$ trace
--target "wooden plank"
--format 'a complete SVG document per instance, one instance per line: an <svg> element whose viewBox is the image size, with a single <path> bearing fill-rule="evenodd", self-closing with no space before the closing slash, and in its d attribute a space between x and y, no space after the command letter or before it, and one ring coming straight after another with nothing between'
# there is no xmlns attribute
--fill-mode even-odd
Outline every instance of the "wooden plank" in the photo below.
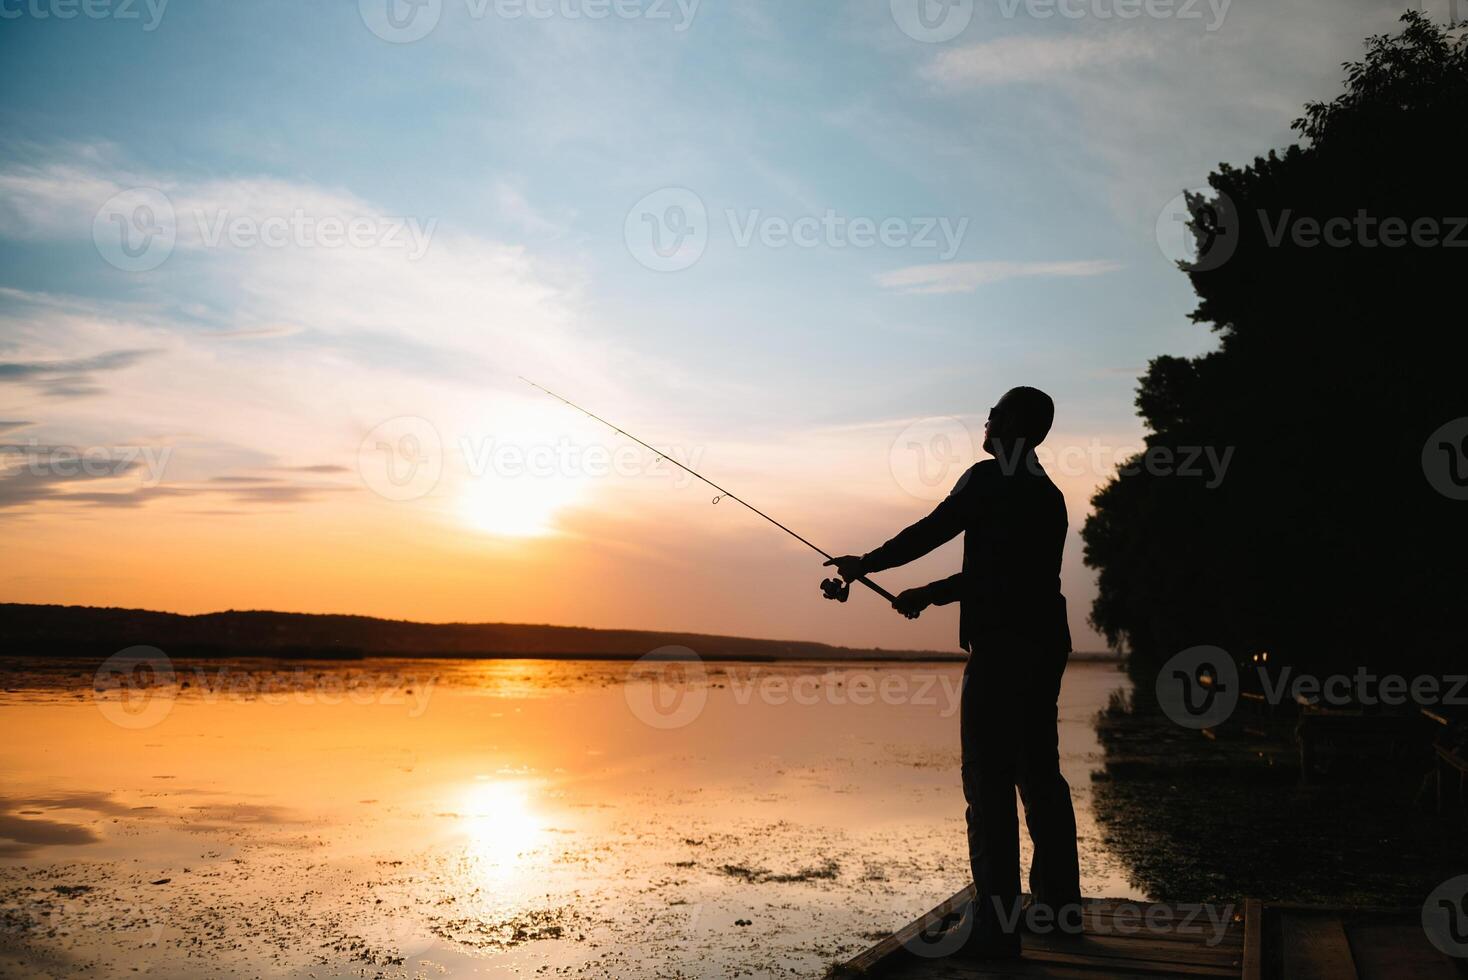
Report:
<svg viewBox="0 0 1468 980"><path fill-rule="evenodd" d="M1280 917L1282 950L1282 980L1356 980L1357 975L1349 942L1340 916L1331 914L1284 912Z"/></svg>
<svg viewBox="0 0 1468 980"><path fill-rule="evenodd" d="M1023 947L1027 956L1033 953L1038 957L1044 957L1051 951L1120 960L1139 960L1222 968L1235 977L1239 974L1241 963L1240 951L1235 948L1160 941L1151 936L1135 936L1125 937L1085 935L1078 937L1059 935L1036 935L1027 933L1023 937Z"/></svg>
<svg viewBox="0 0 1468 980"><path fill-rule="evenodd" d="M890 972L883 972L882 976L891 980L1036 980L1041 977L1045 980L1156 980L1157 974L1139 973L1123 970L1110 970L1100 973L1093 969L1024 959L1004 964L968 965L951 960L910 961L898 965Z"/></svg>
<svg viewBox="0 0 1468 980"><path fill-rule="evenodd" d="M833 971L834 976L910 976L914 977L979 976L1031 976L1146 977L1239 977L1244 938L1240 914L1227 917L1219 933L1219 917L1228 907L1201 908L1115 899L1088 899L1083 904L1083 936L1069 936L1056 932L1021 935L1025 958L1015 963L968 965L952 959L925 959L908 951L922 946L921 934L956 915L974 898L971 885Z"/></svg>
<svg viewBox="0 0 1468 980"><path fill-rule="evenodd" d="M1129 973L1146 976L1191 977L1219 977L1232 978L1238 976L1238 969L1230 965L1218 966L1187 964L1162 960L1135 958L1119 961L1115 958L1079 952L1064 952L1057 949L1049 948L1043 950L1025 951L1025 958L1037 963L1090 968L1097 977L1110 977L1114 970L1123 969Z"/></svg>
<svg viewBox="0 0 1468 980"><path fill-rule="evenodd" d="M885 961L901 952L922 932L956 913L974 899L974 886L970 884L914 921L909 923L846 963L838 970L838 974L861 976L870 973Z"/></svg>
<svg viewBox="0 0 1468 980"><path fill-rule="evenodd" d="M1228 912L1229 906L1181 906L1162 903L1116 903L1108 912L1101 912L1086 908L1083 920L1084 931L1088 935L1122 937L1144 937L1162 942L1210 948L1225 947L1237 951L1243 944L1242 911L1226 915L1220 935L1218 919ZM1155 913L1162 915L1162 922L1170 924L1171 928L1157 929L1146 927L1147 915Z"/></svg>
<svg viewBox="0 0 1468 980"><path fill-rule="evenodd" d="M1263 917L1262 903L1256 899L1245 899L1244 934L1242 957L1242 980L1262 980L1262 962L1261 958Z"/></svg>
<svg viewBox="0 0 1468 980"><path fill-rule="evenodd" d="M1377 980L1383 978L1411 977L1415 980L1457 980L1462 975L1457 967L1427 941L1420 923L1398 922L1368 922L1348 925L1347 932L1360 980Z"/></svg>

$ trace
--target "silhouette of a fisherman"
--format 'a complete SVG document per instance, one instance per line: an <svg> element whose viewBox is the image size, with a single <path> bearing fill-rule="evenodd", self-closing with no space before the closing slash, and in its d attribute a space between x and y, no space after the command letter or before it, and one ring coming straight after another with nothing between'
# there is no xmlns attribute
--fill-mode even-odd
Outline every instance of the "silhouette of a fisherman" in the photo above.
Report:
<svg viewBox="0 0 1468 980"><path fill-rule="evenodd" d="M982 447L994 457L972 466L933 512L865 556L842 556L828 561L846 581L911 562L963 533L963 572L897 596L894 607L912 619L928 606L960 602L960 645L971 653L964 674L961 708L962 784L966 800L969 855L978 899L961 955L984 958L1015 957L1020 953L1020 852L1015 790L1018 786L1034 848L1029 884L1035 902L1067 932L1080 930L1080 894L1075 818L1068 785L1059 769L1056 698L1072 644L1058 575L1068 523L1064 499L1040 465L1034 451L1048 433L1055 413L1052 398L1035 388L1017 387L1005 394L989 413Z"/></svg>

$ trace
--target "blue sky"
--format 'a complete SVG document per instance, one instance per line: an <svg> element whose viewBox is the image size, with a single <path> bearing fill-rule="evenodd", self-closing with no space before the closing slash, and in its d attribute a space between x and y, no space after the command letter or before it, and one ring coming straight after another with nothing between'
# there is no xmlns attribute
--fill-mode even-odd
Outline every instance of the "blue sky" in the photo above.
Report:
<svg viewBox="0 0 1468 980"><path fill-rule="evenodd" d="M464 473L464 441L616 443L514 381L523 372L656 441L698 450L702 466L839 551L870 549L931 503L904 486L902 434L922 418L976 431L988 406L1011 384L1037 384L1057 397L1055 442L1109 461L1141 437L1132 405L1136 376L1155 354L1198 354L1212 339L1185 319L1193 300L1155 231L1167 203L1224 159L1238 164L1288 142L1303 101L1333 96L1364 35L1390 30L1400 9L1356 0L1151 4L1125 19L1112 0L955 2L945 15L969 17L957 35L934 43L904 33L918 0L806 3L620 0L624 16L588 17L598 0L540 2L541 17L501 15L517 5L439 0L417 12L437 20L421 40L395 44L372 32L390 1L104 4L65 20L66 0L0 1L0 368L0 419L17 446L169 447L168 472L149 485L131 468L82 489L54 471L16 480L17 452L3 466L0 517L33 564L0 573L0 599L103 602L188 610L253 605L413 616L689 628L889 645L952 645L948 610L910 625L877 608L831 610L811 601L818 570L752 523L665 479L562 473L510 490L508 473ZM101 526L121 535L172 534L169 553L208 570L225 542L271 529L292 540L272 560L312 553L310 577L223 573L212 591L104 554L76 564ZM444 447L444 478L419 498L385 503L360 471L362 438L387 419L427 418ZM177 241L159 266L133 272L110 265L94 234L110 227L109 200L136 187L164 196ZM411 599L342 542L365 523L390 538L419 541L417 573L450 585ZM661 191L652 220L673 234L668 202L699 202L698 235L667 272L647 269L636 204ZM358 247L325 247L313 230L274 244L209 237L231 219L248 231L294 214L303 222L364 220L373 239ZM889 243L862 247L844 232L808 247L781 242L781 225L829 214L894 229ZM1065 575L1079 647L1099 645L1083 621L1094 588L1072 538ZM1077 529L1106 464L1057 473ZM927 226L964 230L953 248L921 242ZM520 515L507 523L472 520L476 507ZM583 582L583 591L556 595L545 579ZM353 568L333 578L331 553Z"/></svg>

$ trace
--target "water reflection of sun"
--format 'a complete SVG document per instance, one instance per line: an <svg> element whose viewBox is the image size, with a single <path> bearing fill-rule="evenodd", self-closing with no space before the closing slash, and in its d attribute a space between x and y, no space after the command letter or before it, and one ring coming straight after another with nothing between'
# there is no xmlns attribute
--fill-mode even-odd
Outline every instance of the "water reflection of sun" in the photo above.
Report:
<svg viewBox="0 0 1468 980"><path fill-rule="evenodd" d="M533 807L528 787L523 782L487 781L474 784L466 790L462 810L465 831L468 835L469 853L485 864L507 872L520 864L521 856L541 844L546 832L540 816Z"/></svg>

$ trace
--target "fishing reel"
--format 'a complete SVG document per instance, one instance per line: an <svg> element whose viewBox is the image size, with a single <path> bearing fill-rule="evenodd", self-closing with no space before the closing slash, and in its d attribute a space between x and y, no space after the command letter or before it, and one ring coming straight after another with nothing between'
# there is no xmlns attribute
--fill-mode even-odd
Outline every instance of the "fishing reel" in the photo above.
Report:
<svg viewBox="0 0 1468 980"><path fill-rule="evenodd" d="M833 600L844 603L848 600L850 592L850 584L838 578L831 578L821 581L821 590L826 599Z"/></svg>

